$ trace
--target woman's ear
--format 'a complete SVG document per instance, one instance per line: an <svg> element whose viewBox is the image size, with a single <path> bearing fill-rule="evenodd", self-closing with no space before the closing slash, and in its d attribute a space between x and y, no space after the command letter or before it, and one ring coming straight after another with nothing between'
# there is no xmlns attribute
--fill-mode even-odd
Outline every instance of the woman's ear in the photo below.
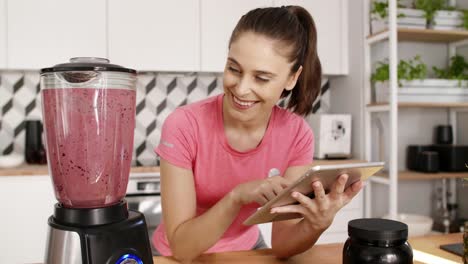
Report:
<svg viewBox="0 0 468 264"><path fill-rule="evenodd" d="M302 64L294 74L290 76L286 87L285 89L288 91L292 90L294 88L301 73L303 68L302 66Z"/></svg>

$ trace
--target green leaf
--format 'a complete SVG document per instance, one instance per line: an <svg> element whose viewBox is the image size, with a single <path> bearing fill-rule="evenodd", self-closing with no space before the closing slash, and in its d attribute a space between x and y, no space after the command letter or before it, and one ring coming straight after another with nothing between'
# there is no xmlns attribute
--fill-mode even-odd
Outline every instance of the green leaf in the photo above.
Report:
<svg viewBox="0 0 468 264"><path fill-rule="evenodd" d="M427 67L421 59L420 55L416 55L414 58L407 61L403 60L400 60L397 67L397 72L398 80L408 80L423 79L427 78ZM383 82L389 80L389 69L388 58L383 61L379 61L375 71L370 78L372 82ZM400 87L402 85L399 83Z"/></svg>

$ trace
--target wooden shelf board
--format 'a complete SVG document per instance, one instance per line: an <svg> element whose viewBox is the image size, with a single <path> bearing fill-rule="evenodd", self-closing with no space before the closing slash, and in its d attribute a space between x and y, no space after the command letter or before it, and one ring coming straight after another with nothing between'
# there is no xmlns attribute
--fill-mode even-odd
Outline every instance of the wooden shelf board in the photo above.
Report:
<svg viewBox="0 0 468 264"><path fill-rule="evenodd" d="M422 29L398 29L398 38L403 41L409 41L432 42L453 42L468 39L468 31L454 30L444 30Z"/></svg>
<svg viewBox="0 0 468 264"><path fill-rule="evenodd" d="M398 41L407 41L430 42L444 42L446 43L459 41L463 40L468 39L468 31L456 30L444 30L422 29L414 29L398 28ZM385 31L374 34L367 37L369 39L373 38L380 34L384 34L389 30L385 30Z"/></svg>
<svg viewBox="0 0 468 264"><path fill-rule="evenodd" d="M400 171L398 177L399 180L431 180L455 178L460 178L464 179L466 178L468 183L468 172L449 172L429 173L425 173L413 171ZM379 172L378 177L388 178L388 174L386 173L380 173Z"/></svg>
<svg viewBox="0 0 468 264"><path fill-rule="evenodd" d="M397 107L404 108L468 108L468 102L458 103L433 103L429 102L425 103L415 103L399 102ZM367 107L383 106L387 106L389 104L387 103L370 103L372 104L367 104Z"/></svg>

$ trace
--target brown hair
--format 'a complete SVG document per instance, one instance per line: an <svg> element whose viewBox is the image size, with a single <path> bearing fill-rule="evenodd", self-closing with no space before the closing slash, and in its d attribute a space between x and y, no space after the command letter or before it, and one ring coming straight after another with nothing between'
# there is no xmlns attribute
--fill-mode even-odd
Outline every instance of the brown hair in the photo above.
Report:
<svg viewBox="0 0 468 264"><path fill-rule="evenodd" d="M317 53L317 37L315 24L309 12L300 6L284 6L280 7L276 7L258 8L250 11L241 18L233 31L229 42L229 46L244 32L252 32L261 34L271 39L280 41L284 45L291 48L291 52L287 56L290 62L294 62L291 71L294 74L302 64L303 68L295 87L290 91L284 90L281 98L287 97L291 93L287 108L300 115L308 115L312 110L312 105L320 90L321 82L321 65Z"/></svg>

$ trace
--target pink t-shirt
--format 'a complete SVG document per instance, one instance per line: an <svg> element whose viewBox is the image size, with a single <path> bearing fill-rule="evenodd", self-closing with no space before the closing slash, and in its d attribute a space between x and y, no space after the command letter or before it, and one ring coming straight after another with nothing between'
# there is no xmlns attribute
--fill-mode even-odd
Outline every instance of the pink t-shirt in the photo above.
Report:
<svg viewBox="0 0 468 264"><path fill-rule="evenodd" d="M192 170L195 184L197 204L196 215L201 215L215 204L239 184L249 181L266 178L271 169L277 168L282 176L288 167L310 164L313 158L313 132L303 118L284 109L274 106L269 124L261 143L254 149L244 152L237 151L230 146L224 132L222 111L223 95L218 95L186 106L180 107L168 116L163 126L160 144L154 149L163 159L176 166ZM218 242L206 252L250 250L257 241L259 234L258 226L246 226L241 223L257 210L258 204L252 204L243 207L236 218ZM164 223L161 223L153 234L153 244L162 255L172 255L166 235Z"/></svg>

